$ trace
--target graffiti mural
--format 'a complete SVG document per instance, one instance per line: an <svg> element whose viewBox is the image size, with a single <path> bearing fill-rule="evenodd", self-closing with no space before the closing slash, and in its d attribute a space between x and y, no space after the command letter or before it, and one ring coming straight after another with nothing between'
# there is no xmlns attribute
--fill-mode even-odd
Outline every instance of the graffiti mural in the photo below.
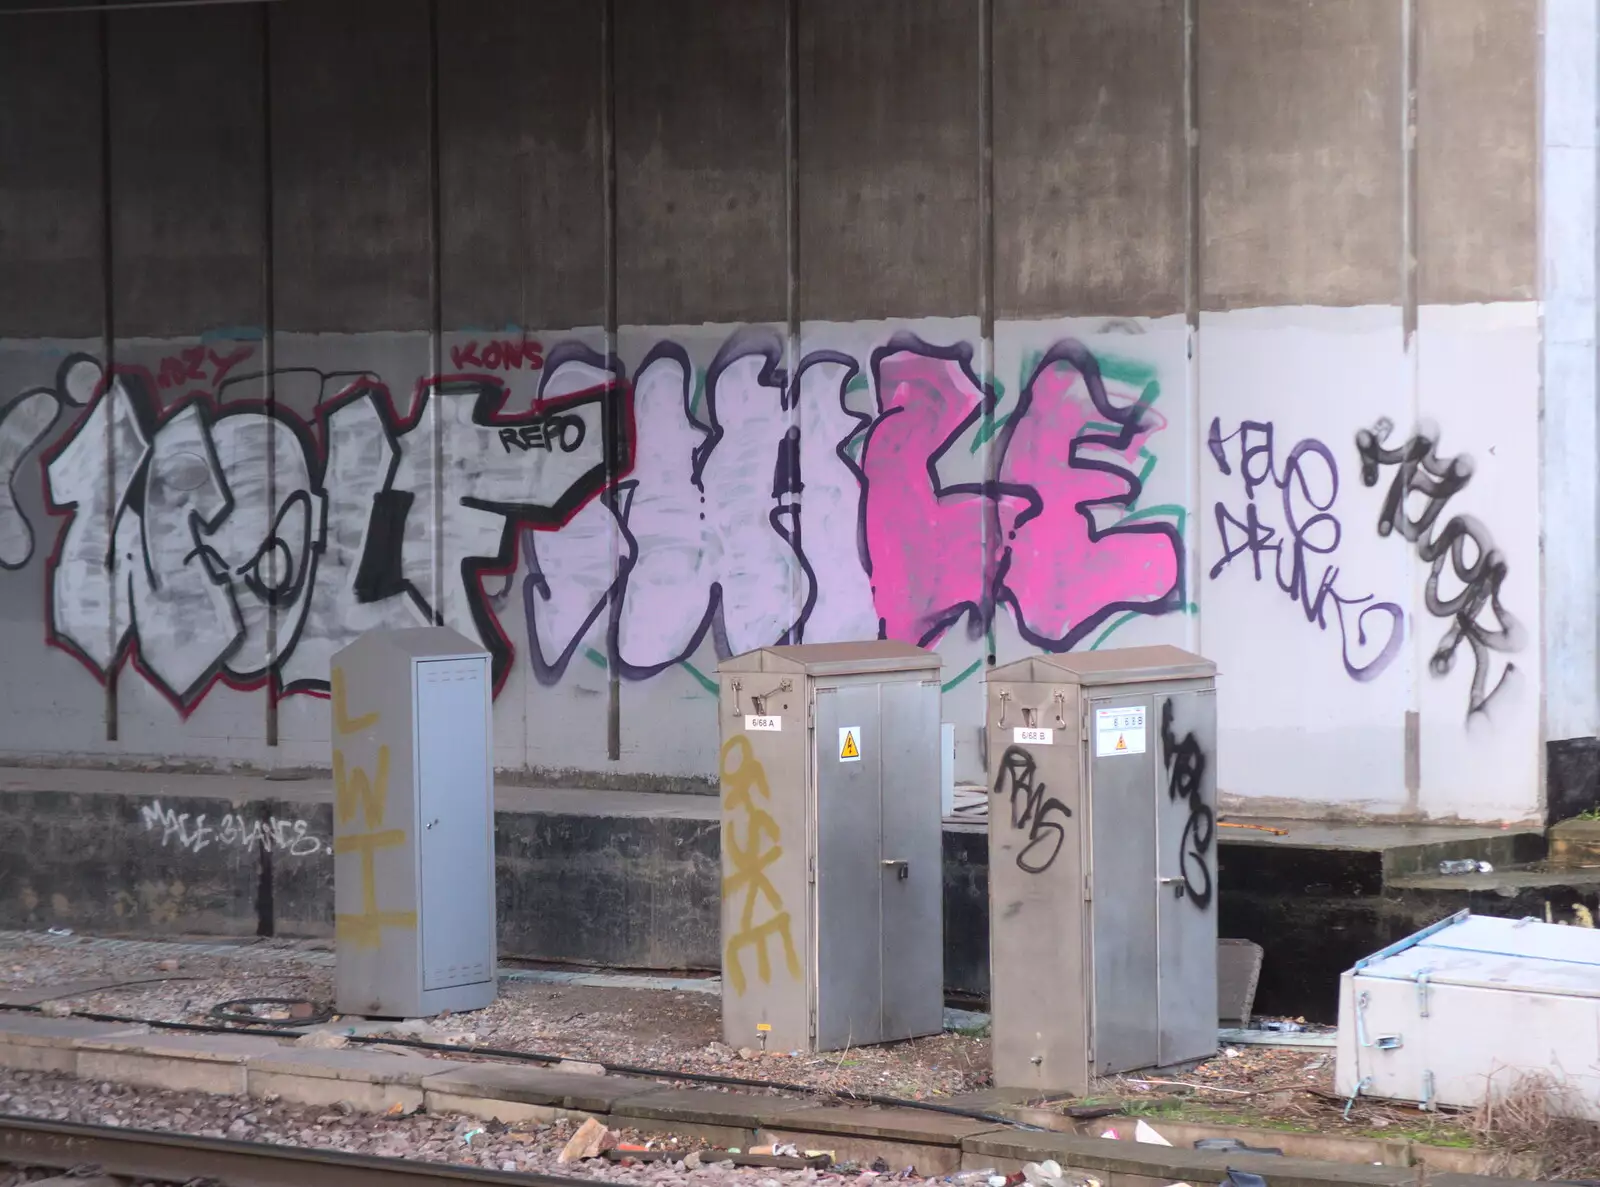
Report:
<svg viewBox="0 0 1600 1187"><path fill-rule="evenodd" d="M66 520L46 568L50 642L72 653L103 681L126 657L181 710L191 710L216 680L250 688L273 676L285 692L326 692L331 653L372 627L424 625L439 618L470 626L495 659L496 685L504 682L513 654L483 594L483 578L515 567L517 525L558 526L604 487L605 387L548 401L526 414L504 415L505 388L491 378L451 378L421 385L402 416L383 384L360 377L317 410L315 425L250 400L186 396L166 404L149 372L124 368L106 380L95 361L79 356L64 364L55 398L66 405L75 391L93 390L80 417L42 458L48 509ZM430 433L417 431L430 402L438 403L432 426L452 470L439 540L447 571L461 575L436 608L427 599L435 537L428 519L435 478ZM269 629L276 636L277 658L269 654Z"/></svg>
<svg viewBox="0 0 1600 1187"><path fill-rule="evenodd" d="M785 340L774 330L751 326L727 335L703 369L673 340L649 348L632 374L581 343L493 337L449 348L460 373L418 382L399 400L377 374L280 369L273 383L316 392L303 417L260 398L266 386L249 349L182 348L153 371L120 366L110 376L88 355L67 358L53 387L27 392L0 411L0 566L19 568L36 552L36 533L11 493L25 458L71 416L40 456L47 511L59 520L46 568L48 638L104 681L127 661L185 714L217 683L326 696L331 655L367 629L446 622L476 637L494 656L497 691L517 658L499 615L514 604L524 615L532 675L555 685L596 625L604 625L606 663L627 679L644 680L687 660L709 641L724 655L772 643L884 637L931 645L960 624L977 637L1006 613L1028 644L1056 652L1078 646L1117 615L1161 615L1185 606L1183 533L1171 509L1137 507L1164 420L1153 406L1156 386L1109 381L1097 356L1077 340L1059 339L1029 360L1009 406L975 374L971 343L933 343L900 331L865 356L812 350L788 373ZM987 442L989 479L947 477Z"/></svg>

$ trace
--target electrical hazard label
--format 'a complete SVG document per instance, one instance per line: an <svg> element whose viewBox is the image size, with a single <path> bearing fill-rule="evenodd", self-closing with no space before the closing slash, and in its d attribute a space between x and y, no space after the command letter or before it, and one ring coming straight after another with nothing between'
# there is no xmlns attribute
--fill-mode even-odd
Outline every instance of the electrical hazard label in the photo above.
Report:
<svg viewBox="0 0 1600 1187"><path fill-rule="evenodd" d="M1133 707L1097 709L1095 715L1096 757L1143 754L1146 750L1146 710L1142 705Z"/></svg>
<svg viewBox="0 0 1600 1187"><path fill-rule="evenodd" d="M840 727L838 731L839 739L839 761L844 762L855 762L861 760L861 731L859 727Z"/></svg>

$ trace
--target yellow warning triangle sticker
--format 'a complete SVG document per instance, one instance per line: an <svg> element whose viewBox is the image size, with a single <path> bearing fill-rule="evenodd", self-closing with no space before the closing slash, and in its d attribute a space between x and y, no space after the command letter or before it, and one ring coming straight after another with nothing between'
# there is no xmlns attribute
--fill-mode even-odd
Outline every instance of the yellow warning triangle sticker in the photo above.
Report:
<svg viewBox="0 0 1600 1187"><path fill-rule="evenodd" d="M1114 749L1121 751L1127 749L1125 738L1120 734Z"/></svg>
<svg viewBox="0 0 1600 1187"><path fill-rule="evenodd" d="M840 758L860 758L860 753L852 732L847 732L841 748Z"/></svg>

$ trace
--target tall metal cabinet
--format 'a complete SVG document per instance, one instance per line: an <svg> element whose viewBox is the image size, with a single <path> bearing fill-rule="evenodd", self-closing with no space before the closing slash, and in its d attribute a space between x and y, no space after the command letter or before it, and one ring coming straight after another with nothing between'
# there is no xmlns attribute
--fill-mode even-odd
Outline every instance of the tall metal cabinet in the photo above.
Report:
<svg viewBox="0 0 1600 1187"><path fill-rule="evenodd" d="M1214 1055L1217 1041L1216 761L1215 666L1200 656L1164 646L1031 657L990 670L987 681L992 1026L995 1085L1083 1094L1095 1077Z"/></svg>
<svg viewBox="0 0 1600 1187"><path fill-rule="evenodd" d="M390 1017L414 1017L486 1007L496 996L496 919L493 826L492 693L489 654L448 627L369 631L332 658L331 733L335 792L334 833L336 964L336 1006L341 1013Z"/></svg>
<svg viewBox="0 0 1600 1187"><path fill-rule="evenodd" d="M943 1027L943 960L940 771L940 658L904 643L872 642L768 647L720 664L723 1013L725 1035L731 1046L773 1050L829 1050L935 1033Z"/></svg>

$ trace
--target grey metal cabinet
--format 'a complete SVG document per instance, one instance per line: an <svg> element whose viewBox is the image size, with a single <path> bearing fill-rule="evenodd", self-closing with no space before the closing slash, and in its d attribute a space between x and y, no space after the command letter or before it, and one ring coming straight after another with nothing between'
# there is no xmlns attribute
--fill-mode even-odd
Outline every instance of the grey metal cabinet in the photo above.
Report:
<svg viewBox="0 0 1600 1187"><path fill-rule="evenodd" d="M496 996L496 968L491 685L489 655L452 629L436 628L370 632L336 654L332 661L331 732L335 792L334 835L335 865L336 1003L342 1013L387 1017L414 1017L486 1007Z"/></svg>
<svg viewBox="0 0 1600 1187"><path fill-rule="evenodd" d="M943 1007L939 656L894 641L769 647L732 658L719 665L721 740L723 1012L725 1037L732 1046L774 1050L830 1050L934 1033L942 1028Z"/></svg>
<svg viewBox="0 0 1600 1187"><path fill-rule="evenodd" d="M1096 1076L1179 1063L1215 1054L1216 1046L1215 667L1202 658L1169 646L1033 657L990 670L987 681L987 736L991 787L989 819L993 1057L996 1086L1083 1093Z"/></svg>

